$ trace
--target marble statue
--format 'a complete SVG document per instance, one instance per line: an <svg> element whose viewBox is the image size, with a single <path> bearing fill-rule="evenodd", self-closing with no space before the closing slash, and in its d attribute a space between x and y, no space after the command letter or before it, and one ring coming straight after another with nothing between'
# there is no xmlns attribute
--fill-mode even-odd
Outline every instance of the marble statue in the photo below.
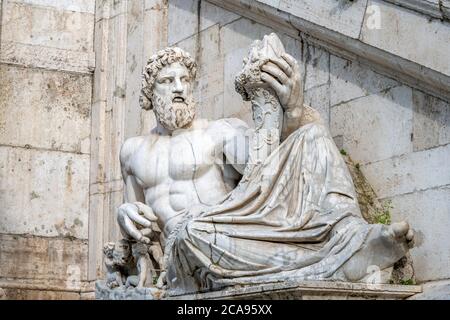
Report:
<svg viewBox="0 0 450 320"><path fill-rule="evenodd" d="M196 63L188 53L177 47L166 48L150 58L144 72L141 107L155 111L157 123L149 135L130 138L123 144L120 154L121 167L126 190L125 201L117 210L117 219L125 241L144 244L159 276L159 286L173 292L194 292L200 290L214 290L233 285L283 281L288 278L315 280L363 281L373 266L383 270L390 267L407 253L413 242L413 232L405 221L388 226L368 223L362 218L349 172L327 128L322 124L317 112L303 103L303 86L298 62L286 52L278 36L271 34L252 44L242 70L236 78L236 89L245 100L251 101L255 126L252 130L244 121L232 118L211 121L196 118L196 105L191 91L196 73ZM111 283L120 283L117 278L114 264L110 267Z"/></svg>
<svg viewBox="0 0 450 320"><path fill-rule="evenodd" d="M150 259L148 247L143 243L130 241L123 239L116 243L108 243L104 246L105 264L107 273L106 286L112 289L119 287L131 287L140 288L152 285L153 276L154 270L153 265Z"/></svg>

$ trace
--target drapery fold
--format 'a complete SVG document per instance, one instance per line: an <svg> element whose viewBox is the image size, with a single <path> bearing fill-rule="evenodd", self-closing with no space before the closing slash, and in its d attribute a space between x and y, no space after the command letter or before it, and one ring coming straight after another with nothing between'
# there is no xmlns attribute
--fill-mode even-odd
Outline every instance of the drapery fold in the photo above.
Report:
<svg viewBox="0 0 450 320"><path fill-rule="evenodd" d="M340 267L364 245L365 240L372 227L362 219L350 174L327 128L317 123L310 123L294 131L262 164L253 167L223 202L217 205L202 208L200 214L188 213L170 235L165 249L168 287L186 292L217 289L229 285L279 281L294 277L309 280L347 280Z"/></svg>

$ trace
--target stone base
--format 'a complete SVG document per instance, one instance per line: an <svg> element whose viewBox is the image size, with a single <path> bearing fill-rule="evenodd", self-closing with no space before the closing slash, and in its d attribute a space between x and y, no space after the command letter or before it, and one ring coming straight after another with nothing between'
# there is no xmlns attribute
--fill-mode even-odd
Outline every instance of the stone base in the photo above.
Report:
<svg viewBox="0 0 450 320"><path fill-rule="evenodd" d="M423 291L421 286L407 285L409 286L395 285L336 282L316 281L292 281L280 283L272 283L231 287L223 290L210 292L174 295L164 295L162 291L153 288L133 289L117 289L111 290L106 287L103 281L97 281L96 286L96 298L107 300L152 300L156 299L169 300L235 300L239 299L248 300L329 300L356 299L405 299Z"/></svg>
<svg viewBox="0 0 450 320"><path fill-rule="evenodd" d="M126 288L122 287L113 289L108 288L104 280L100 280L95 282L95 296L96 300L158 300L162 298L163 291L155 288Z"/></svg>

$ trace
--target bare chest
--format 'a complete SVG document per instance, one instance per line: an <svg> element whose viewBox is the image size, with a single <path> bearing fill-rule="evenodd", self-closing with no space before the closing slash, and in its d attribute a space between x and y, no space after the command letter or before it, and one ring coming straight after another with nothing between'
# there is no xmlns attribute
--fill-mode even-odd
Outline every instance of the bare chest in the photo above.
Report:
<svg viewBox="0 0 450 320"><path fill-rule="evenodd" d="M199 178L210 170L215 164L217 155L215 151L216 147L212 139L208 135L203 132L188 132L172 137L158 137L152 144L146 145L139 149L133 157L132 162L132 168L135 176L143 188L147 189L165 183L186 180L193 180Z"/></svg>

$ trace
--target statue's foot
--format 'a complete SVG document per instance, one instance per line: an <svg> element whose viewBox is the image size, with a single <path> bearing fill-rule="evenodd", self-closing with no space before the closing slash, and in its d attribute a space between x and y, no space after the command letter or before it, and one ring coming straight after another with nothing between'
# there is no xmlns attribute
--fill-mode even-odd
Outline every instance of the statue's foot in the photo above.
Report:
<svg viewBox="0 0 450 320"><path fill-rule="evenodd" d="M394 223L387 228L391 231L390 232L394 237L396 239L401 242L403 241L406 245L408 248L412 248L414 244L414 233L407 222L405 221L401 221L403 222Z"/></svg>
<svg viewBox="0 0 450 320"><path fill-rule="evenodd" d="M407 222L403 221L388 226L382 225L373 225L373 228L370 232L363 247L350 258L343 266L344 273L348 280L353 281L357 281L376 270L383 270L393 265L404 256L413 245L414 237L414 233Z"/></svg>

